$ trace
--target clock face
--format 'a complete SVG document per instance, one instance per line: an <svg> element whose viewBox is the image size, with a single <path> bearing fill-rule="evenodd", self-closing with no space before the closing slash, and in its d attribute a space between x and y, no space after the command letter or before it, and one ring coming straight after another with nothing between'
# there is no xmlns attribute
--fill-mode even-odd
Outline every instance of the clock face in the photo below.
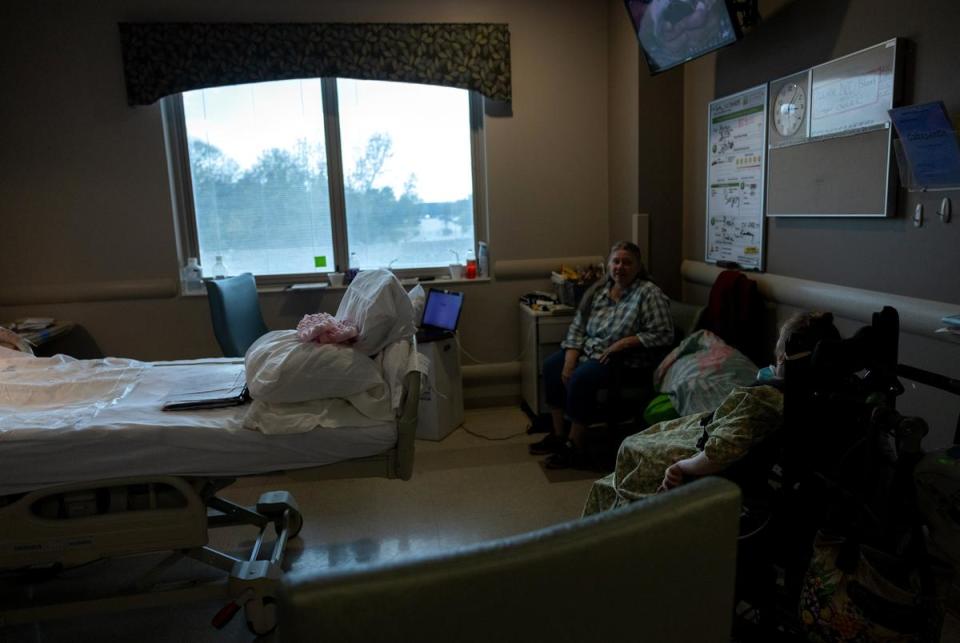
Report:
<svg viewBox="0 0 960 643"><path fill-rule="evenodd" d="M806 110L806 93L802 85L794 82L788 82L779 91L773 104L773 120L777 131L781 136L790 137L797 133L803 123Z"/></svg>

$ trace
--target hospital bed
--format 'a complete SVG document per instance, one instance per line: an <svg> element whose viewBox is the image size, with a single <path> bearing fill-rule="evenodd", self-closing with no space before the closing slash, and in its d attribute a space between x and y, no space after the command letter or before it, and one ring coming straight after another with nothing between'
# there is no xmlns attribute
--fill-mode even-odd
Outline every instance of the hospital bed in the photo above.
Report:
<svg viewBox="0 0 960 643"><path fill-rule="evenodd" d="M243 377L243 360L218 359L151 363L112 359L6 361L0 356L0 549L0 571L69 568L104 558L167 551L171 552L122 593L51 605L16 605L6 600L0 608L0 626L184 601L223 598L230 601L213 623L221 626L242 607L250 630L259 635L275 627L274 593L282 574L282 563L287 540L296 536L304 522L294 498L286 491L266 492L253 507L241 507L217 495L238 477L283 472L298 480L377 476L409 480L412 470L421 374L413 366L402 376L403 396L394 421L328 428L287 435L268 435L242 427L248 406L172 413L159 410L164 399L177 392L205 386L215 389ZM240 524L253 525L260 530L247 558L239 558L208 546L209 529ZM183 557L198 560L226 573L211 581L170 589L163 585L163 573Z"/></svg>

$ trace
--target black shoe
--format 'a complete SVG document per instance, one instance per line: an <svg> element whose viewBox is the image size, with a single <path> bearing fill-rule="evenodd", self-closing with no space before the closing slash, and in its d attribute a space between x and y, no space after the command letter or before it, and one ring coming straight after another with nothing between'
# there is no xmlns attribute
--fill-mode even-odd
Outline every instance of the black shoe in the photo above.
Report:
<svg viewBox="0 0 960 643"><path fill-rule="evenodd" d="M546 468L555 470L560 469L594 469L588 456L571 442L568 441L558 450L547 458L544 463Z"/></svg>
<svg viewBox="0 0 960 643"><path fill-rule="evenodd" d="M564 441L552 433L550 433L539 441L529 445L529 453L532 455L545 455L555 453L564 446Z"/></svg>

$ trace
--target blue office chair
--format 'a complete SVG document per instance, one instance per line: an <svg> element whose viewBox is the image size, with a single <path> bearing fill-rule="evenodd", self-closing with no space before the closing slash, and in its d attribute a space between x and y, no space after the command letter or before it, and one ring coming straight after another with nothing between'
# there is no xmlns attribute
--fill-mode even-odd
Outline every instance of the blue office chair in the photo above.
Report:
<svg viewBox="0 0 960 643"><path fill-rule="evenodd" d="M216 280L206 280L206 284L213 328L215 336L225 357L243 357L251 344L268 331L260 310L255 280L252 274L244 273L234 277Z"/></svg>

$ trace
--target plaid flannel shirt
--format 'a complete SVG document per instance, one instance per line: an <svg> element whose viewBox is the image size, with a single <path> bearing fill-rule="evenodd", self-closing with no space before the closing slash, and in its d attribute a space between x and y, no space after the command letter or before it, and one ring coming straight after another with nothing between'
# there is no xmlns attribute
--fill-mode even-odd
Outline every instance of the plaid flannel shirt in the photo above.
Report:
<svg viewBox="0 0 960 643"><path fill-rule="evenodd" d="M586 321L579 309L561 346L565 349L575 349L580 351L579 360L598 359L605 350L617 340L632 335L636 335L645 348L667 347L673 342L674 331L669 299L657 285L647 280L636 280L623 294L617 303L609 296L614 281L608 280L604 287L598 288L594 295L589 317ZM631 366L645 365L643 350L627 358L626 363Z"/></svg>

